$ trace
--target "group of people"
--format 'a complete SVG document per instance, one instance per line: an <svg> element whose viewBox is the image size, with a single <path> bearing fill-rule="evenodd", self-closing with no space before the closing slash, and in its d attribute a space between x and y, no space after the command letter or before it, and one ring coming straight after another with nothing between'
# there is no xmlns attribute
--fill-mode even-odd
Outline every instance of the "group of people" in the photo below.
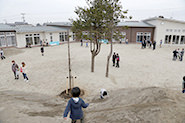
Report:
<svg viewBox="0 0 185 123"><path fill-rule="evenodd" d="M1 60L6 59L5 55L4 57L4 52L2 48L0 52Z"/></svg>
<svg viewBox="0 0 185 123"><path fill-rule="evenodd" d="M83 46L83 40L81 38L80 43L81 41L81 46ZM86 47L88 47L88 41L85 41Z"/></svg>
<svg viewBox="0 0 185 123"><path fill-rule="evenodd" d="M112 58L113 66L118 67L119 69L119 64L120 58L118 54L117 52L117 55L114 51ZM116 64L115 65L115 63L116 63Z"/></svg>
<svg viewBox="0 0 185 123"><path fill-rule="evenodd" d="M182 48L181 52L179 48L176 50L176 48L173 52L173 59L174 61L178 59L180 60L178 61L182 61L183 60L184 52L184 48Z"/></svg>
<svg viewBox="0 0 185 123"><path fill-rule="evenodd" d="M22 61L20 69L19 67L13 59L12 62L12 70L14 74L16 80L20 79L19 78L19 70L22 74L25 82L29 82L29 80L26 73L27 72L27 68L25 63L23 62Z"/></svg>
<svg viewBox="0 0 185 123"><path fill-rule="evenodd" d="M153 44L153 50L155 50L156 46L156 41L153 41L153 42L149 40L144 40L142 41L141 42L141 46L142 44L141 48L143 49L147 48L145 47L151 48ZM161 45L160 44L160 46L161 46Z"/></svg>

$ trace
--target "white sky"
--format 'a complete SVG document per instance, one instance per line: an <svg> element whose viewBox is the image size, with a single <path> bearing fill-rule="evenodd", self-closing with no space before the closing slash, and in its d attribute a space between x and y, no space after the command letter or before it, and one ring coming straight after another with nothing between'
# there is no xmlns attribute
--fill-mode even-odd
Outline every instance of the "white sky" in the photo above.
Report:
<svg viewBox="0 0 185 123"><path fill-rule="evenodd" d="M75 18L76 14L74 13L75 7L79 6L83 7L87 5L86 4L85 0L0 0L0 23L4 23L6 20L8 23L18 21L22 21L21 14L21 13L25 13L26 15L25 16L26 22L34 24L38 23L51 22L61 22L68 21L69 18ZM181 20L185 21L185 0L121 0L122 5L125 10L128 9L128 15L129 15L133 16L133 20L140 20L144 19L161 15L167 18L172 18L177 20Z"/></svg>

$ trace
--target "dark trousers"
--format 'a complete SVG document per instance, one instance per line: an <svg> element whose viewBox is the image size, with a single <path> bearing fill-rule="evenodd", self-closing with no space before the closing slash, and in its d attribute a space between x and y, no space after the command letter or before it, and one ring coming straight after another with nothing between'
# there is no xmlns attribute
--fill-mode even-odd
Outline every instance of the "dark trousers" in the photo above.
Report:
<svg viewBox="0 0 185 123"><path fill-rule="evenodd" d="M26 78L28 81L28 78L26 74L27 73L22 73L25 80Z"/></svg>
<svg viewBox="0 0 185 123"><path fill-rule="evenodd" d="M153 45L153 50L155 50L155 45Z"/></svg>
<svg viewBox="0 0 185 123"><path fill-rule="evenodd" d="M13 71L15 78L15 79L19 79L19 75L16 74L16 70L15 72Z"/></svg>
<svg viewBox="0 0 185 123"><path fill-rule="evenodd" d="M117 61L116 66L117 67L119 68L119 61Z"/></svg>
<svg viewBox="0 0 185 123"><path fill-rule="evenodd" d="M113 60L113 66L115 66L115 60Z"/></svg>
<svg viewBox="0 0 185 123"><path fill-rule="evenodd" d="M177 58L177 56L175 54L173 57L173 60L176 60Z"/></svg>
<svg viewBox="0 0 185 123"><path fill-rule="evenodd" d="M82 118L81 120L80 118L80 123L84 123L84 118ZM71 123L76 123L78 121L76 120L72 120Z"/></svg>
<svg viewBox="0 0 185 123"><path fill-rule="evenodd" d="M5 56L1 56L2 61L4 58L5 60Z"/></svg>

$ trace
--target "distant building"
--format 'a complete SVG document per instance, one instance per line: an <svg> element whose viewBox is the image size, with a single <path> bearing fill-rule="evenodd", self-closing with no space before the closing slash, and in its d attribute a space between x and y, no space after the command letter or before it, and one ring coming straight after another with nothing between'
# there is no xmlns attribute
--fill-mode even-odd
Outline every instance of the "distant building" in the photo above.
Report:
<svg viewBox="0 0 185 123"><path fill-rule="evenodd" d="M163 42L163 44L170 45L184 45L185 43L185 21L181 21L177 20L169 19L162 17L159 16L159 17L150 18L143 21L150 24L151 24L155 26L154 39L157 43L158 45L161 39Z"/></svg>
<svg viewBox="0 0 185 123"><path fill-rule="evenodd" d="M12 47L12 46L20 48L30 44L33 46L41 45L40 44L41 41L49 42L53 42L58 41L61 43L69 40L70 41L75 41L75 35L76 34L71 31L72 24L68 22L45 23L44 26L40 25L38 26L34 26L26 23L20 22L15 22L17 23L9 24L0 24L0 47ZM117 42L125 42L126 39L128 39L128 43L138 43L144 40L156 41L158 45L161 39L163 42L163 44L170 45L185 45L185 21L180 21L171 19L167 19L162 16L151 18L141 21L130 21L122 22L118 23L117 28L121 30L121 34L125 37L119 40L120 41L113 39L114 42L119 41Z"/></svg>
<svg viewBox="0 0 185 123"><path fill-rule="evenodd" d="M51 26L36 26L25 24L27 25L18 24L20 25L14 24L9 25L5 24L0 24L0 47L10 47L14 46L20 48L24 47L29 44L30 44L33 46L41 45L40 44L41 40L43 43L44 41L49 43L50 42L56 42L54 41L64 42L70 40L68 41L73 41L74 38L72 37L69 38L69 34L71 34L70 30L67 28L63 28Z"/></svg>

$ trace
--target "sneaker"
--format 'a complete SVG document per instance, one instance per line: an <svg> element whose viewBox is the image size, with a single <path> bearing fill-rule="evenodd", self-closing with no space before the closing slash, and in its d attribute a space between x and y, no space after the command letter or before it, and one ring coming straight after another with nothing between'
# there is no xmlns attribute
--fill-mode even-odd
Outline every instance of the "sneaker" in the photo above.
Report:
<svg viewBox="0 0 185 123"><path fill-rule="evenodd" d="M26 79L23 80L26 82Z"/></svg>
<svg viewBox="0 0 185 123"><path fill-rule="evenodd" d="M29 80L26 80L26 82L29 82Z"/></svg>

